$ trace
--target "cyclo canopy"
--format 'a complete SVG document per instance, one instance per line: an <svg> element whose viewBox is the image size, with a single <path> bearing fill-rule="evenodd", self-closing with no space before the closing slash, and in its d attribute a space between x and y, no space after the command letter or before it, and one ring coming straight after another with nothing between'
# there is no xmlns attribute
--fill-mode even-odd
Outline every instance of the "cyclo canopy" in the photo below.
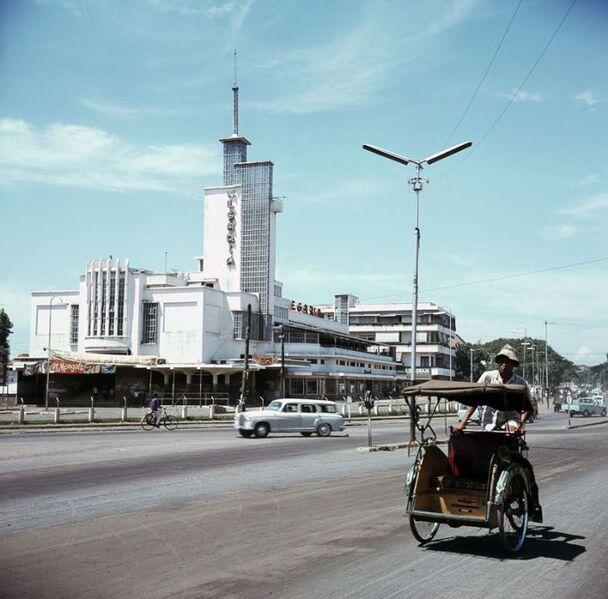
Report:
<svg viewBox="0 0 608 599"><path fill-rule="evenodd" d="M452 381L429 380L423 383L405 388L402 392L406 396L440 397L456 401L470 407L475 407L486 405L500 411L516 411L521 413L532 410L526 386L513 384L497 385L487 385L479 383Z"/></svg>

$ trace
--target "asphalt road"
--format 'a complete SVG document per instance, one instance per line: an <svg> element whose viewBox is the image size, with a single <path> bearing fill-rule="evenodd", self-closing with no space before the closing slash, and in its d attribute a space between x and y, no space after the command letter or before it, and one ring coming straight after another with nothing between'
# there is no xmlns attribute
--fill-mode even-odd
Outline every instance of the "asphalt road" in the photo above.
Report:
<svg viewBox="0 0 608 599"><path fill-rule="evenodd" d="M523 553L516 559L505 557L496 534L472 528L441 528L434 542L421 549L413 539L404 513L403 476L413 459L406 451L361 453L354 450L368 441L365 426L350 427L349 435L324 438L278 435L262 440L237 438L232 430L111 431L0 435L0 595L7 598L82 597L92 598L311 597L444 597L453 595L475 597L607 597L608 519L608 424L566 431L564 415L549 414L528 428L529 456L535 467L546 523L532 527ZM374 425L374 441L385 443L403 442L407 432L405 422L382 422Z"/></svg>

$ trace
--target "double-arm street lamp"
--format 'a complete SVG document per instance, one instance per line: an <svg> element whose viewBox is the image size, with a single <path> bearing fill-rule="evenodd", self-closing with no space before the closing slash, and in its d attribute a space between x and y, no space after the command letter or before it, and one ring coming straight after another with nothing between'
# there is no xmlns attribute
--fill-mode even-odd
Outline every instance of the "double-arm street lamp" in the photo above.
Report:
<svg viewBox="0 0 608 599"><path fill-rule="evenodd" d="M45 399L45 409L48 410L49 400L50 367L51 351L51 343L52 321L53 301L58 298L62 304L63 300L58 296L52 296L50 300L49 308L48 331L47 357L46 374Z"/></svg>
<svg viewBox="0 0 608 599"><path fill-rule="evenodd" d="M455 154L471 146L473 142L469 141L452 146L434 154L422 160L414 160L379 147L363 143L363 149L407 166L411 161L416 167L416 176L407 180L416 195L415 218L415 253L413 283L412 326L410 382L415 385L416 375L416 344L417 322L418 288L418 260L420 241L419 214L419 194L427 180L421 176L424 164L430 165ZM410 439L415 440L415 426L414 417L410 421ZM415 408L415 397L412 397L412 408Z"/></svg>

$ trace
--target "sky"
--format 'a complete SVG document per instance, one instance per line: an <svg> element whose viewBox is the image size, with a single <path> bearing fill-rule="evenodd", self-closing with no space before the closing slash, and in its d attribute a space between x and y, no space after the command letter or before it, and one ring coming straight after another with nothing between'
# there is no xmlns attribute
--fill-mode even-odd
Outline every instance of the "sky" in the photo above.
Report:
<svg viewBox="0 0 608 599"><path fill-rule="evenodd" d="M472 148L423 169L428 182L420 195L420 301L432 301L454 312L458 333L470 343L502 337L544 337L546 320L549 344L574 363L593 365L605 361L608 350L608 149L605 142L608 125L608 3L598 0L351 0L347 1L247 0L0 0L0 302L15 324L11 343L13 354L28 350L29 294L34 290L75 290L87 261L112 255L141 268L163 271L166 251L169 269L192 270L202 250L203 187L221 185L221 137L231 134L231 87L234 76L233 49L238 51L237 77L240 88L240 133L251 141L248 159L274 161L274 194L283 199L284 212L278 215L276 269L285 296L310 304L331 303L335 293L351 293L369 302L412 301L415 197L408 183L415 170L362 150L364 142L419 160L461 141L473 141Z"/></svg>

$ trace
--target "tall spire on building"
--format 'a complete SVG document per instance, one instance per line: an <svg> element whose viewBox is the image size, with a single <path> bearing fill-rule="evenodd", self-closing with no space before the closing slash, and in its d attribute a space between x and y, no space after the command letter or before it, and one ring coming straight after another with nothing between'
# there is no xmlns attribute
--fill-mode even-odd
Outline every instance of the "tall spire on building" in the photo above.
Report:
<svg viewBox="0 0 608 599"><path fill-rule="evenodd" d="M239 90L237 82L237 52L235 48L234 53L234 82L232 87L233 95L233 110L232 114L233 134L234 137L238 137L238 90Z"/></svg>

